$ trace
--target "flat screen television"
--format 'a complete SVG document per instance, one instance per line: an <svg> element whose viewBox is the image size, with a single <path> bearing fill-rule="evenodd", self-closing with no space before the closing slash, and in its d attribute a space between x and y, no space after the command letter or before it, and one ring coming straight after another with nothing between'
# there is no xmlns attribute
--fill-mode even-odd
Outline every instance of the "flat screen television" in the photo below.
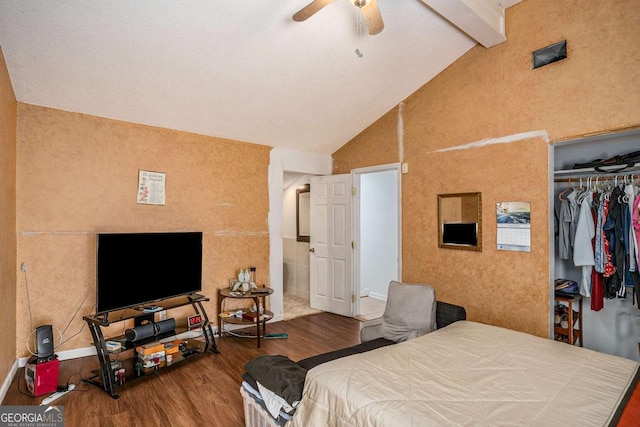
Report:
<svg viewBox="0 0 640 427"><path fill-rule="evenodd" d="M442 239L444 244L450 244L470 246L476 246L478 242L477 239L477 223L459 223L442 223L443 231L443 235Z"/></svg>
<svg viewBox="0 0 640 427"><path fill-rule="evenodd" d="M100 313L148 304L167 298L199 292L202 287L202 232L167 232L165 233L98 233L97 238L96 294L96 312Z"/></svg>

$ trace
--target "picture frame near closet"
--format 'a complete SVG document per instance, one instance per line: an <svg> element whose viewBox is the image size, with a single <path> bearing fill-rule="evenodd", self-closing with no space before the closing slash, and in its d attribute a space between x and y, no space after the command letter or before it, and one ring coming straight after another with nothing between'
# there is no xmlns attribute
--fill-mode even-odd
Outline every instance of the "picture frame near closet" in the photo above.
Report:
<svg viewBox="0 0 640 427"><path fill-rule="evenodd" d="M480 192L464 193L438 194L438 248L453 249L477 251L482 251L482 201Z"/></svg>
<svg viewBox="0 0 640 427"><path fill-rule="evenodd" d="M310 242L310 184L306 184L296 190L296 240L299 242Z"/></svg>

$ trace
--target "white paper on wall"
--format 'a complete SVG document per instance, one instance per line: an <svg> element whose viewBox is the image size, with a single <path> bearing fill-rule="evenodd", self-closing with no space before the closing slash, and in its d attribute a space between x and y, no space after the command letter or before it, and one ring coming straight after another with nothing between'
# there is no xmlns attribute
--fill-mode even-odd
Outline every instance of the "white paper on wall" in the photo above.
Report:
<svg viewBox="0 0 640 427"><path fill-rule="evenodd" d="M138 188L137 203L142 204L165 205L165 195L166 173L160 172L147 171L139 170L139 177Z"/></svg>

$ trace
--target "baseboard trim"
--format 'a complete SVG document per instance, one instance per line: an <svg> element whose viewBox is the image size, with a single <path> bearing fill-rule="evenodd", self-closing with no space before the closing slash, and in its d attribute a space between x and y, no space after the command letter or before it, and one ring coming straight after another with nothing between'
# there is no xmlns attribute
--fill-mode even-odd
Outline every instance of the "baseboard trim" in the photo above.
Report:
<svg viewBox="0 0 640 427"><path fill-rule="evenodd" d="M387 299L387 295L382 294L374 292L370 292L369 295L369 297L383 301L386 301Z"/></svg>
<svg viewBox="0 0 640 427"><path fill-rule="evenodd" d="M0 389L0 405L3 401L8 391L18 369L19 364L17 358L13 363Z"/></svg>
<svg viewBox="0 0 640 427"><path fill-rule="evenodd" d="M55 352L55 353L60 361L74 359L83 357L92 356L97 354L95 347L86 347L82 348L68 350L60 351ZM18 359L19 367L25 367L30 357L22 357Z"/></svg>

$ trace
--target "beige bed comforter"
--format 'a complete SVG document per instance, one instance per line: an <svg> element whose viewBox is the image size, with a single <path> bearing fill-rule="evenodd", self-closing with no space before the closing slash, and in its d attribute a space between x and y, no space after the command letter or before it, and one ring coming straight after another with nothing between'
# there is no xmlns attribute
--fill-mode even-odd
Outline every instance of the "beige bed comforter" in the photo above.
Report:
<svg viewBox="0 0 640 427"><path fill-rule="evenodd" d="M287 427L332 426L541 426L600 426L607 425L639 366L637 362L506 329L464 320L416 339L319 365L308 372L301 402Z"/></svg>

